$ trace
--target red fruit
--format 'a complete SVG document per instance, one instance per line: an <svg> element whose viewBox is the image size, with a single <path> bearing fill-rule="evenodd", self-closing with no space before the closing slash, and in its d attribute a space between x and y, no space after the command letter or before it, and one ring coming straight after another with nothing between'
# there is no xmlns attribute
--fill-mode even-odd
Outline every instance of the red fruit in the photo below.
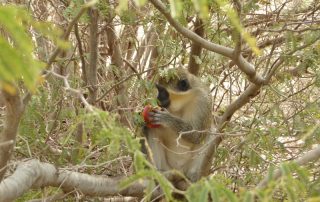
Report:
<svg viewBox="0 0 320 202"><path fill-rule="evenodd" d="M148 113L153 110L152 106L150 105L146 105L143 110L142 115L146 124L148 128L158 128L161 126L158 124L154 124L150 123L149 115Z"/></svg>
<svg viewBox="0 0 320 202"><path fill-rule="evenodd" d="M143 117L145 122L147 123L151 120L149 120L148 112L150 112L152 108L150 107L152 106L148 105L144 107L142 114Z"/></svg>

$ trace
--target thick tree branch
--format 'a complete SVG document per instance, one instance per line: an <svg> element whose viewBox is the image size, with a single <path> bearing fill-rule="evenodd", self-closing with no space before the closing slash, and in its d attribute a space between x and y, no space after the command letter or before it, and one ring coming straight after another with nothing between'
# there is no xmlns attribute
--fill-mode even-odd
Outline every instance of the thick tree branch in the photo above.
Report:
<svg viewBox="0 0 320 202"><path fill-rule="evenodd" d="M86 174L70 171L60 168L60 169L53 165L48 163L43 163L34 159L20 164L12 175L4 180L0 184L0 202L10 201L14 200L32 188L39 188L48 186L59 187L65 192L69 192L75 190L87 195L94 196L116 196L120 195L127 196L143 197L144 193L144 189L148 186L148 180L142 180L135 183L124 189L120 187L120 183L124 178L120 177L110 178L99 176L93 176ZM157 190L153 194L156 196L160 194Z"/></svg>
<svg viewBox="0 0 320 202"><path fill-rule="evenodd" d="M229 105L223 114L220 118L217 127L217 132L221 132L224 127L225 127L226 123L230 120L234 113L246 104L253 98L258 95L262 85L256 85L251 83L243 93L233 102ZM214 155L217 148L222 141L224 136L211 136L209 140L208 146L201 156L201 158L204 158L203 163L201 166L201 170L206 173L209 170L208 165L212 160L213 155ZM278 68L285 62L284 56L292 55L296 52L305 48L313 44L320 39L320 36L313 40L287 53L284 53L272 67L265 77L268 83L272 77L275 73Z"/></svg>
<svg viewBox="0 0 320 202"><path fill-rule="evenodd" d="M291 162L295 163L300 166L310 163L319 159L320 157L320 146L318 146L318 147L306 153L299 158ZM271 176L273 177L270 180L270 174L267 174L264 178L257 186L258 189L261 189L266 187L270 181L279 179L282 175L281 169L276 169Z"/></svg>
<svg viewBox="0 0 320 202"><path fill-rule="evenodd" d="M260 85L250 84L246 90L233 102L229 105L224 113L221 117L219 125L218 129L219 128L223 129L222 128L226 121L229 121L232 116L236 111L249 102L250 99L254 97L258 94L261 87ZM320 39L320 37L318 37L308 43L305 44L298 47L294 50L291 51L287 53L283 53L270 69L270 70L265 76L265 82L269 82L272 77L278 69L285 61L284 57L290 55L292 55L298 51L308 47L309 46L313 44Z"/></svg>
<svg viewBox="0 0 320 202"><path fill-rule="evenodd" d="M234 54L234 49L213 43L199 36L195 33L186 28L181 25L172 17L170 13L162 3L161 1L157 0L150 0L151 3L164 15L167 20L176 30L177 31L192 41L199 44L200 45L204 48L213 52L215 52L229 58L235 62L242 72L243 72L247 75L249 80L257 85L262 85L266 84L266 82L261 76L257 75L253 65L246 60L241 54L237 57L235 59Z"/></svg>
<svg viewBox="0 0 320 202"><path fill-rule="evenodd" d="M2 180L5 173L7 164L13 152L14 147L17 134L20 121L21 118L25 108L23 101L20 96L18 89L16 89L17 93L13 95L3 90L2 91L2 95L4 99L6 108L6 113L5 124L2 132L0 135L0 143L2 143L0 147L0 181Z"/></svg>
<svg viewBox="0 0 320 202"><path fill-rule="evenodd" d="M114 28L113 18L111 14L109 14L106 19L107 26L106 29L107 39L109 51L109 53L111 57L111 62L112 72L114 76L116 81L120 84L116 86L114 86L114 88L117 94L116 99L116 105L120 108L124 108L128 106L128 94L126 85L124 83L120 83L120 80L124 73L124 66L122 58L122 54L118 39L115 32L115 26ZM125 124L129 126L129 122L127 117L123 110L119 110L120 118L121 116L120 121Z"/></svg>
<svg viewBox="0 0 320 202"><path fill-rule="evenodd" d="M97 94L97 69L98 49L98 17L99 17L97 9L92 8L88 11L90 18L90 37L89 41L90 53L90 57L88 69L86 69L86 73L87 73L86 77L89 87L89 96L88 100L91 105L94 105L96 100Z"/></svg>
<svg viewBox="0 0 320 202"><path fill-rule="evenodd" d="M198 75L200 67L199 62L198 64L195 57L199 57L201 56L202 46L195 42L194 41L191 45L191 49L190 53L189 60L188 68L189 72L195 75ZM204 25L202 21L199 17L197 17L194 23L194 32L201 37L205 36L204 35Z"/></svg>
<svg viewBox="0 0 320 202"><path fill-rule="evenodd" d="M158 0L149 0L165 17L172 26L180 33L184 36L195 42L199 44L204 48L211 51L218 53L229 58L247 75L249 80L252 82L242 95L237 98L234 102L230 104L222 116L219 123L217 130L219 131L223 129L226 123L232 116L235 112L249 102L250 99L254 97L259 93L261 86L267 84L276 71L283 63L284 59L282 58L274 65L266 76L266 78L261 78L263 77L257 75L252 64L245 60L241 54L238 55L236 50L213 43L206 40L200 37L196 34L186 28L182 26L175 20L173 18L170 13L162 3ZM200 166L202 171L206 173L208 169L208 164L210 164L212 157L215 153L216 149L222 140L222 136L216 137L212 136L209 141L209 145L207 148L199 158L204 158L203 165ZM305 48L311 44L309 43L293 51L286 54L287 55L291 55L301 48ZM317 38L313 43L317 40Z"/></svg>
<svg viewBox="0 0 320 202"><path fill-rule="evenodd" d="M74 29L76 40L77 40L79 55L81 61L82 77L85 83L85 85L88 85L86 75L87 75L86 70L86 62L84 57L84 53L82 44L79 32L78 24L77 23L74 25Z"/></svg>
<svg viewBox="0 0 320 202"><path fill-rule="evenodd" d="M242 40L241 33L235 28L233 28L233 32L234 40L236 44L234 51L234 56L235 60L241 56L242 46ZM241 20L241 3L237 0L233 0L234 8L234 9L237 13L239 20Z"/></svg>

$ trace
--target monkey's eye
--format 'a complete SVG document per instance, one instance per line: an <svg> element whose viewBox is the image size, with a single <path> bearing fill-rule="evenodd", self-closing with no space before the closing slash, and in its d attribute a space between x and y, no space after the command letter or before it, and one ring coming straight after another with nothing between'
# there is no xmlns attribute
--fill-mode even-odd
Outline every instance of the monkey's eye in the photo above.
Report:
<svg viewBox="0 0 320 202"><path fill-rule="evenodd" d="M190 88L189 83L187 79L181 79L183 80L179 80L177 84L177 86L178 90L182 91L186 91Z"/></svg>

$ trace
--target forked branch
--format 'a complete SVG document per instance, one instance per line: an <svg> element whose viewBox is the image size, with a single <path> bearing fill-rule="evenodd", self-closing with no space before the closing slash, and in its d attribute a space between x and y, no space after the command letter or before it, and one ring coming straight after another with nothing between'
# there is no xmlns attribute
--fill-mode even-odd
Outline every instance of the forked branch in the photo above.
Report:
<svg viewBox="0 0 320 202"><path fill-rule="evenodd" d="M235 54L234 55L235 50L234 49L217 44L211 42L201 37L195 33L188 29L184 27L172 17L170 13L166 8L161 1L157 0L150 0L150 1L156 8L158 10L163 14L172 27L173 27L180 33L195 43L199 44L199 45L208 50L222 55L229 58L234 61L234 63L238 66L240 70L246 74L248 76L248 80L253 83L260 86L266 84L266 83L265 79L264 79L256 73L254 66L250 63L240 54L235 57L234 58Z"/></svg>

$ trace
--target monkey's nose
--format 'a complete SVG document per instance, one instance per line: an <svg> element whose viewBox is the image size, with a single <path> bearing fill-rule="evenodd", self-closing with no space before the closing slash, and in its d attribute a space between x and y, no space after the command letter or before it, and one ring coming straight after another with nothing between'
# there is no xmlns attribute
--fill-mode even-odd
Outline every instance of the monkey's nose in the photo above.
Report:
<svg viewBox="0 0 320 202"><path fill-rule="evenodd" d="M156 87L158 91L158 95L157 98L159 102L159 106L162 107L167 108L170 104L169 94L165 87L161 86L163 85L156 84Z"/></svg>

